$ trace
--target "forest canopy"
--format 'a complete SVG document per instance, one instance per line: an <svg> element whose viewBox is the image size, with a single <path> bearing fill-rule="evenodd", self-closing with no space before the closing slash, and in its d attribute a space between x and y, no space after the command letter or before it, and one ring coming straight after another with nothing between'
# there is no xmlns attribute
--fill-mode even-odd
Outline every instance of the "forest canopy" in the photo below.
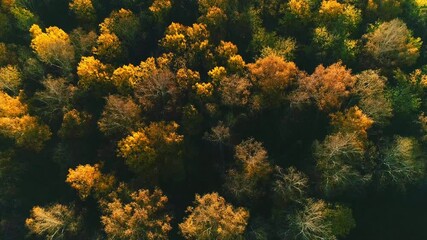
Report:
<svg viewBox="0 0 427 240"><path fill-rule="evenodd" d="M40 0L0 0L0 239L9 240L33 239L60 240L89 239L152 240L161 239L280 240L426 239L427 195L427 0Z"/></svg>

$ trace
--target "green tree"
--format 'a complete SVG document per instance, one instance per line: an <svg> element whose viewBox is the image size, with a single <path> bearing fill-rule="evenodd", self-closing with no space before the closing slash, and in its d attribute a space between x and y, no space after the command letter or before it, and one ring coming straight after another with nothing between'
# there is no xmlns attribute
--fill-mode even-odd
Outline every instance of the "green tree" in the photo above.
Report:
<svg viewBox="0 0 427 240"><path fill-rule="evenodd" d="M418 143L415 139L406 137L396 136L394 140L387 148L383 150L383 158L381 159L379 171L379 181L382 186L394 186L403 190L410 184L414 184L424 177L425 164L422 158L422 153L420 150Z"/></svg>

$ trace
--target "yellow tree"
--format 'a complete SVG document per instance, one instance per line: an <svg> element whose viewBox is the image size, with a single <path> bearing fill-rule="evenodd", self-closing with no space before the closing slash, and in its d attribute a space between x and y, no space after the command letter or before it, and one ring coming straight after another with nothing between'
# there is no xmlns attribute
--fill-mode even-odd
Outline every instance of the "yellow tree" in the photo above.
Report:
<svg viewBox="0 0 427 240"><path fill-rule="evenodd" d="M16 66L8 65L0 68L0 89L15 94L17 94L20 86L21 84L21 74L19 70Z"/></svg>
<svg viewBox="0 0 427 240"><path fill-rule="evenodd" d="M103 64L100 60L96 59L92 56L88 57L83 57L78 65L77 70L77 74L79 78L78 85L80 87L84 90L88 90L93 89L97 90L102 89L107 89L111 88L111 81L110 79L111 71L107 65Z"/></svg>
<svg viewBox="0 0 427 240"><path fill-rule="evenodd" d="M95 20L96 18L96 13L93 5L91 0L74 0L69 3L69 8L76 16L80 21L87 22L91 22Z"/></svg>
<svg viewBox="0 0 427 240"><path fill-rule="evenodd" d="M133 132L118 143L118 155L124 158L126 163L132 171L144 175L144 177L147 181L156 182L160 179L175 178L180 178L183 171L183 165L180 157L182 144L184 136L178 134L177 132L179 125L174 122L169 123L161 122L152 122L151 124L137 131Z"/></svg>
<svg viewBox="0 0 427 240"><path fill-rule="evenodd" d="M260 90L261 94L261 106L278 106L284 99L290 86L298 80L299 71L294 62L288 62L282 57L273 54L259 59L254 63L248 64L248 68L254 83L254 86Z"/></svg>
<svg viewBox="0 0 427 240"><path fill-rule="evenodd" d="M185 26L181 24L172 22L167 28L165 35L160 42L161 46L166 50L175 54L180 57L190 66L201 63L197 61L206 60L211 60L212 54L209 49L210 45L209 40L209 32L206 25L201 23L196 23L191 26Z"/></svg>
<svg viewBox="0 0 427 240"><path fill-rule="evenodd" d="M51 133L48 126L40 124L37 118L30 116L26 105L21 102L19 97L14 98L5 93L0 91L0 135L14 140L18 146L38 151L42 149L45 142L50 139Z"/></svg>
<svg viewBox="0 0 427 240"><path fill-rule="evenodd" d="M50 27L46 28L46 32L43 32L41 28L35 24L31 26L30 31L32 38L31 45L32 49L36 52L41 61L48 64L59 68L65 71L70 71L73 65L74 61L74 49L69 38L68 34L61 29L57 27Z"/></svg>
<svg viewBox="0 0 427 240"><path fill-rule="evenodd" d="M161 190L157 189L151 192L149 190L141 189L140 190L130 193L127 199L121 199L116 196L113 197L111 201L102 204L103 215L101 217L101 221L104 226L104 230L107 234L108 239L118 239L137 240L144 239L148 240L169 239L168 234L172 228L170 224L171 219L170 215L166 214L165 210L168 199Z"/></svg>
<svg viewBox="0 0 427 240"><path fill-rule="evenodd" d="M216 193L212 193L201 196L197 194L194 204L196 206L187 208L188 215L179 226L181 232L186 239L194 239L205 240L216 239L220 240L235 239L243 239L243 234L245 230L249 216L249 212L243 208L236 208L225 201L225 199Z"/></svg>
<svg viewBox="0 0 427 240"><path fill-rule="evenodd" d="M367 140L367 130L373 125L374 121L363 113L357 106L348 109L344 112L338 112L330 115L331 119L331 124L335 128L337 132L346 133L354 133L362 139Z"/></svg>
<svg viewBox="0 0 427 240"><path fill-rule="evenodd" d="M98 37L97 42L96 40L97 46L92 49L93 53L102 59L108 62L111 62L120 58L121 57L123 52L120 39L119 39L115 33L111 33L108 31L104 32L102 32Z"/></svg>
<svg viewBox="0 0 427 240"><path fill-rule="evenodd" d="M26 219L25 223L30 232L37 235L44 237L47 239L65 239L70 238L76 234L80 227L80 219L74 212L73 208L63 205L59 204L55 204L48 207L41 207L37 206L33 207L30 213L30 217Z"/></svg>
<svg viewBox="0 0 427 240"><path fill-rule="evenodd" d="M86 199L89 195L94 194L97 198L109 193L114 186L115 178L111 175L106 175L101 173L99 163L92 166L88 164L84 165L80 165L73 169L69 168L66 181L73 188L77 191L81 199Z"/></svg>
<svg viewBox="0 0 427 240"><path fill-rule="evenodd" d="M172 5L172 1L170 0L154 0L152 4L149 8L150 11L156 14L161 15L165 14L166 13L171 9Z"/></svg>

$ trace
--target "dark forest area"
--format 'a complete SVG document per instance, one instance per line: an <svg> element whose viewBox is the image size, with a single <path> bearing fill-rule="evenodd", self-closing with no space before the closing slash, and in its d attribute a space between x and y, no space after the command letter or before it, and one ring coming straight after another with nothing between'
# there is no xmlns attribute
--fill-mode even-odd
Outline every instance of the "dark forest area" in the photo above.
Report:
<svg viewBox="0 0 427 240"><path fill-rule="evenodd" d="M183 239L206 240L427 240L427 25L427 0L41 0L0 0L0 240L99 240L103 239L130 240Z"/></svg>

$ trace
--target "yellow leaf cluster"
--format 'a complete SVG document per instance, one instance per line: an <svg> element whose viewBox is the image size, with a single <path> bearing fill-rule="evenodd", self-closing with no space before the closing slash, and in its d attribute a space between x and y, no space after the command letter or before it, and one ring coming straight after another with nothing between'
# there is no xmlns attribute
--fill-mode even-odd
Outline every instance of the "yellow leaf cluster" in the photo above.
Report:
<svg viewBox="0 0 427 240"><path fill-rule="evenodd" d="M132 240L145 239L149 240L168 239L168 232L172 229L170 222L172 218L167 214L163 213L167 203L168 199L161 190L155 189L151 194L149 190L141 189L137 191L130 193L130 197L131 201L128 203L124 202L120 199L114 198L112 202L106 204L105 208L103 210L105 215L101 216L101 221L104 225L104 229L108 236L108 239L128 239Z"/></svg>
<svg viewBox="0 0 427 240"><path fill-rule="evenodd" d="M173 149L183 141L183 136L178 134L177 131L179 125L174 122L167 124L163 121L158 123L154 122L148 126L133 132L118 143L118 155L124 158L127 164L134 170L138 172L141 171L147 171L149 167L153 167L160 155L170 153L171 151L175 154Z"/></svg>
<svg viewBox="0 0 427 240"><path fill-rule="evenodd" d="M223 23L227 20L227 16L222 9L221 9L217 7L210 7L205 15L201 16L199 19L199 20L209 26L216 27L221 27Z"/></svg>
<svg viewBox="0 0 427 240"><path fill-rule="evenodd" d="M219 80L227 75L227 72L225 68L221 66L217 66L208 72L208 76L215 81L219 81Z"/></svg>
<svg viewBox="0 0 427 240"><path fill-rule="evenodd" d="M214 88L213 84L212 83L208 83L200 82L202 83L197 83L194 85L194 89L195 89L197 95L203 97L208 97L212 96Z"/></svg>
<svg viewBox="0 0 427 240"><path fill-rule="evenodd" d="M248 68L254 79L254 82L265 92L283 91L284 90L297 79L299 71L295 63L285 61L282 57L274 55L270 55L263 58L258 59L255 63L248 64Z"/></svg>
<svg viewBox="0 0 427 240"><path fill-rule="evenodd" d="M149 10L154 13L166 12L167 11L172 7L172 2L169 0L154 0L153 4L149 7Z"/></svg>
<svg viewBox="0 0 427 240"><path fill-rule="evenodd" d="M46 32L43 32L41 28L35 24L29 30L32 36L31 46L41 60L46 63L55 66L65 69L69 69L71 64L74 60L74 49L69 38L68 34L61 29L57 27L50 27L46 28Z"/></svg>
<svg viewBox="0 0 427 240"><path fill-rule="evenodd" d="M237 54L238 50L237 46L231 42L228 42L221 40L219 45L216 49L218 56L223 58L226 59L230 58L232 56Z"/></svg>
<svg viewBox="0 0 427 240"><path fill-rule="evenodd" d="M66 182L70 184L72 188L78 191L79 195L81 199L85 199L92 193L99 194L104 193L107 189L111 188L114 183L114 177L112 176L102 174L99 168L99 163L92 166L88 164L84 165L80 165L73 169L69 168Z"/></svg>
<svg viewBox="0 0 427 240"><path fill-rule="evenodd" d="M14 139L17 145L26 148L32 149L38 151L42 149L44 142L50 139L51 133L47 126L39 124L36 118L27 114L27 106L21 103L18 97L15 98L11 97L5 93L0 91L0 135Z"/></svg>
<svg viewBox="0 0 427 240"><path fill-rule="evenodd" d="M147 79L156 73L163 66L167 66L170 61L170 56L164 55L156 59L152 57L147 58L144 62L142 60L138 66L134 66L133 64L125 65L116 69L113 73L112 78L113 84L119 89L129 88L133 89L138 83ZM157 64L155 63L157 59Z"/></svg>
<svg viewBox="0 0 427 240"><path fill-rule="evenodd" d="M410 74L409 79L411 84L417 86L415 85L419 85L423 87L423 88L427 88L427 74L426 74L420 69L416 69Z"/></svg>
<svg viewBox="0 0 427 240"><path fill-rule="evenodd" d="M345 113L340 112L329 115L331 116L331 124L339 131L345 133L354 133L366 140L367 136L367 130L371 127L374 122L373 120L363 113L361 109L355 106L345 111Z"/></svg>
<svg viewBox="0 0 427 240"><path fill-rule="evenodd" d="M187 27L181 24L172 22L172 24L168 26L165 37L161 41L161 45L167 49L174 52L195 51L199 52L207 49L209 42L208 40L209 34L205 24L194 23L191 27Z"/></svg>
<svg viewBox="0 0 427 240"><path fill-rule="evenodd" d="M0 92L0 117L11 117L9 118L15 117L19 117L27 113L27 106L21 103L19 97L12 97L5 93L1 91Z"/></svg>
<svg viewBox="0 0 427 240"><path fill-rule="evenodd" d="M21 83L21 75L19 70L16 66L8 65L7 66L0 68L0 89L6 90L15 93L17 92L19 87Z"/></svg>
<svg viewBox="0 0 427 240"><path fill-rule="evenodd" d="M95 10L91 0L73 0L73 1L69 3L69 9L74 12L75 15L76 13L77 18L84 21L90 21L95 19Z"/></svg>
<svg viewBox="0 0 427 240"><path fill-rule="evenodd" d="M308 1L306 0L291 0L288 2L288 6L291 13L297 16L302 18L306 18L310 16L310 5Z"/></svg>
<svg viewBox="0 0 427 240"><path fill-rule="evenodd" d="M197 195L196 194L195 207L188 207L186 211L190 214L185 218L184 222L179 224L180 231L186 239L198 239L202 240L215 239L221 240L232 239L241 239L246 227L249 216L249 212L243 208L236 208L226 202L224 198L217 193L210 193L203 196Z"/></svg>
<svg viewBox="0 0 427 240"><path fill-rule="evenodd" d="M237 54L229 57L227 61L227 66L230 70L235 72L238 71L243 70L246 65L246 64L241 55L237 55Z"/></svg>
<svg viewBox="0 0 427 240"><path fill-rule="evenodd" d="M337 16L343 13L345 5L340 3L336 0L323 0L320 7L319 12L319 14L323 15L336 16Z"/></svg>
<svg viewBox="0 0 427 240"><path fill-rule="evenodd" d="M92 50L94 54L99 56L108 61L111 61L115 59L121 55L122 51L121 46L121 42L115 33L106 32L102 32L99 36L97 40L97 46L92 49Z"/></svg>
<svg viewBox="0 0 427 240"><path fill-rule="evenodd" d="M189 87L194 85L196 82L200 81L200 76L199 72L186 68L179 68L176 74L177 81L179 86L184 89L188 89Z"/></svg>
<svg viewBox="0 0 427 240"><path fill-rule="evenodd" d="M99 84L104 84L109 83L110 79L110 75L108 72L107 66L102 63L97 59L92 56L88 57L83 57L78 65L77 70L77 75L79 76L79 80L78 85L84 89L88 90L92 87L94 87Z"/></svg>
<svg viewBox="0 0 427 240"><path fill-rule="evenodd" d="M56 204L45 208L37 206L33 207L31 211L31 216L26 219L25 223L30 232L43 236L47 239L61 239L67 234L72 234L76 233L79 228L79 219L75 215L73 209L64 205Z"/></svg>

